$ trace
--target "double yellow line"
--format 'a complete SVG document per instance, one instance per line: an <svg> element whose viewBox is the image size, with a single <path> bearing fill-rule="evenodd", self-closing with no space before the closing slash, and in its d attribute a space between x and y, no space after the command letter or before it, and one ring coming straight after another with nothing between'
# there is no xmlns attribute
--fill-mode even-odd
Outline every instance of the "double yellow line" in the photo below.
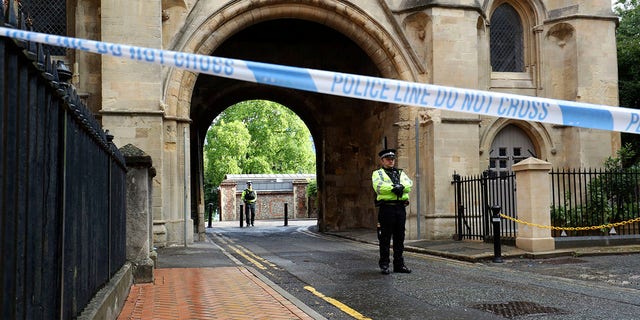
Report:
<svg viewBox="0 0 640 320"><path fill-rule="evenodd" d="M226 237L220 234L216 234L218 239L236 253L251 263L257 268L268 272L269 268L276 270L281 270L278 266L263 258L257 255L243 246L235 244L233 240ZM316 296L322 299L355 319L362 320L372 320L369 318L341 302L333 298L327 296L319 292L314 288L310 286L305 286L304 288Z"/></svg>
<svg viewBox="0 0 640 320"><path fill-rule="evenodd" d="M267 270L270 268L277 270L281 270L278 266L263 258L255 254L248 249L240 245L235 244L234 241L220 234L216 234L217 237L232 250L236 253L241 256L252 264L257 268L263 270Z"/></svg>

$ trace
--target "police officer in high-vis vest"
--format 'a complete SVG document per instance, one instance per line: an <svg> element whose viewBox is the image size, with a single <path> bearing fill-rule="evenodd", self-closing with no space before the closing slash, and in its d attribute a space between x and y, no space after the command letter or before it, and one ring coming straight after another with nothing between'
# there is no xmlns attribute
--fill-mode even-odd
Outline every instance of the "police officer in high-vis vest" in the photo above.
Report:
<svg viewBox="0 0 640 320"><path fill-rule="evenodd" d="M373 188L376 194L376 205L379 206L378 221L380 226L379 241L380 256L379 265L383 274L389 274L390 254L390 242L393 237L393 271L399 273L409 273L412 271L405 266L403 256L405 232L406 212L405 208L409 202L409 194L411 190L413 182L402 170L395 167L396 153L396 149L384 149L378 153L382 167L372 173Z"/></svg>
<svg viewBox="0 0 640 320"><path fill-rule="evenodd" d="M245 203L246 211L246 223L247 227L254 226L255 214L256 207L257 193L252 187L252 182L247 180L246 185L247 187L243 191L241 195L241 200Z"/></svg>

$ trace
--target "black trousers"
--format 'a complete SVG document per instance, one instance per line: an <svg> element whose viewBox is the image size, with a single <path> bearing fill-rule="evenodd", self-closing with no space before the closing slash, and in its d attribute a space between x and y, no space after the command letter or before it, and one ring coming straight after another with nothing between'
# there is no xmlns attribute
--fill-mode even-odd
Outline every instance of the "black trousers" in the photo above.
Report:
<svg viewBox="0 0 640 320"><path fill-rule="evenodd" d="M390 244L392 238L393 240L393 262L394 268L404 266L404 261L403 256L405 232L406 212L404 205L386 205L382 204L379 208L378 217L378 222L380 223L381 231L379 241L380 256L379 265L381 267L389 267L390 261Z"/></svg>
<svg viewBox="0 0 640 320"><path fill-rule="evenodd" d="M252 225L254 224L255 216L255 202L251 203L245 202L246 210L245 214L246 218L246 222L247 226Z"/></svg>

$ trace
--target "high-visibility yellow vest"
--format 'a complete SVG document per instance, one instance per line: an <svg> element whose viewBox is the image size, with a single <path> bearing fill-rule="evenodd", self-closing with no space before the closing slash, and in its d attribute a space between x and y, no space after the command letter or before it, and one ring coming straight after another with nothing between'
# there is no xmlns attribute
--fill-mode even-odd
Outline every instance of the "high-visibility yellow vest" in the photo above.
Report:
<svg viewBox="0 0 640 320"><path fill-rule="evenodd" d="M248 188L244 190L243 191L241 195L241 199L243 202L250 203L255 203L257 199L257 192L255 192L255 190ZM245 199L245 197L250 191L254 191L255 198L250 200L249 199Z"/></svg>
<svg viewBox="0 0 640 320"><path fill-rule="evenodd" d="M411 190L413 182L401 169L397 169L400 174L400 182L404 187L402 197L399 197L391 191L393 188L393 183L391 179L383 167L379 169L372 172L372 180L373 188L377 195L376 200L381 201L404 201L409 200L409 194Z"/></svg>

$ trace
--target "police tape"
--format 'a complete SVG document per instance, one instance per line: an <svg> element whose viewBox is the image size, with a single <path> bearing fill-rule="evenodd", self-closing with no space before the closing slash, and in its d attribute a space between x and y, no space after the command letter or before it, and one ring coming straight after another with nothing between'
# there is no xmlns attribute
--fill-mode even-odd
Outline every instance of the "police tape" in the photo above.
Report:
<svg viewBox="0 0 640 320"><path fill-rule="evenodd" d="M269 85L339 96L404 105L408 105L545 123L631 133L640 133L640 110L536 97L435 85L360 75L272 64L164 50L75 38L0 27L0 36L35 42L143 62L163 65L210 75Z"/></svg>

